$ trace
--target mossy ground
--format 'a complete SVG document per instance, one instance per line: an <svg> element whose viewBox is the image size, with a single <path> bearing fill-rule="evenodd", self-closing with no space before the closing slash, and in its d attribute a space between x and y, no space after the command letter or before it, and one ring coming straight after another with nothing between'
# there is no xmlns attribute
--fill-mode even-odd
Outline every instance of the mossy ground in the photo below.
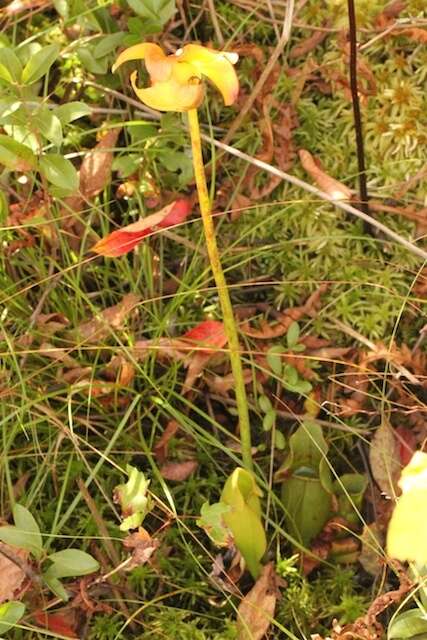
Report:
<svg viewBox="0 0 427 640"><path fill-rule="evenodd" d="M1 332L3 361L0 376L2 393L0 490L2 513L8 515L17 487L21 502L31 510L54 550L74 546L104 553L106 570L112 565L96 521L79 491L77 480L84 480L119 554L123 553L112 489L122 481L126 463L134 463L152 478L151 491L160 501L146 525L153 535L160 528L161 547L152 564L133 570L120 585L120 596L135 621L129 627L115 594L102 594L112 613L95 615L84 637L90 640L115 640L121 638L196 640L237 638L234 623L239 599L215 588L208 578L216 550L195 523L204 501L215 502L237 456L229 447L235 416L220 404L206 405L197 394L190 401L180 396L184 373L178 364L159 365L154 356L136 364L137 376L127 389L117 389L107 404L93 389L111 355L127 351L141 337L177 336L206 317L219 317L218 301L206 262L200 221L193 220L178 231L186 245L156 235L133 254L116 260L86 260L95 230L101 237L116 224L123 226L146 212L144 201L151 180L159 191L188 191L191 178L189 144L182 118L173 115L138 127L131 106L81 82L84 78L131 95L110 73L90 73L75 54L57 64L56 97L70 96L113 111L70 124L63 152L78 153L94 146L96 134L107 122L124 125L116 151L115 169L144 165L133 197L118 201L115 190L124 179L114 172L112 184L80 214L82 244L71 243L59 219L65 214L59 202L53 205L58 245L54 252L41 224L28 222L28 231L36 237L34 245L1 257L0 288L2 292ZM234 223L225 214L218 226L219 243L235 306L263 302L278 310L301 304L322 282L330 283L317 316L301 322L302 331L330 339L334 346L354 345L354 341L333 323L340 319L369 340L414 345L425 322L425 305L412 288L422 263L402 247L367 234L360 223L298 189L281 182L267 198L253 202ZM362 102L369 190L377 200L392 201L403 184L425 166L427 133L426 46L405 36L385 36L361 51L376 81L376 92ZM287 568L282 571L287 584L276 613L277 626L270 636L308 638L311 633L327 633L333 618L347 624L366 611L376 587L356 563L344 568L327 564L307 579ZM315 82L307 82L294 107L298 123L292 133L294 147L307 149L321 161L326 172L356 190L357 170L351 101L333 80L330 95L321 92ZM267 53L277 42L273 25L233 2L217 2L216 9L225 42L258 45ZM138 313L122 330L114 330L97 345L80 344L71 334L87 318L118 302L128 291L141 295ZM88 385L70 385L62 379L64 365L45 356L39 346L48 339L42 328L29 322L32 313L43 296L43 313L62 313L68 320L67 333L49 338L54 347L66 349L80 367L89 367ZM170 418L178 419L184 432L172 441L172 455L179 461L189 452L200 463L196 473L182 484L164 482L151 449ZM15 45L33 35L40 41L70 43L52 8L31 16L24 14L9 21L4 31ZM329 78L348 73L337 29L308 54ZM298 24L344 27L346 3L309 1L298 14ZM360 437L326 428L332 462L341 473L361 464L354 454ZM312 33L303 26L295 26L273 92L277 104L289 103L299 78L286 73L287 52ZM225 155L217 168L216 185L232 185L224 210L231 206L248 166ZM263 144L256 110L236 133L231 144L255 156ZM225 110L213 96L209 111L200 110L206 129L221 139L238 111ZM372 394L369 418L355 416L344 421L357 429L380 423L388 388L379 381L379 394ZM292 551L278 530L284 524L276 502L269 552L273 560L290 558ZM359 8L362 44L377 35L372 26L384 3L376 1ZM266 451L258 457L260 473L267 486L270 444L258 417L254 415L254 441ZM67 26L80 25L82 47L85 35L96 33L90 8L77 7ZM400 206L426 207L424 176L398 201ZM415 236L414 225L401 216L375 214L391 228L406 237ZM216 39L208 11L189 32L188 39ZM242 59L239 72L246 95L253 89L253 60ZM400 17L412 20L424 18L422 3L412 0ZM318 384L326 390L334 367L317 363ZM26 629L8 633L11 638L40 638L48 635ZM188 23L199 15L199 1L188 3ZM295 156L290 172L309 181ZM290 60L292 70L303 69L306 56ZM16 239L16 229L3 230L4 244ZM98 27L109 6L97 10ZM171 37L178 42L184 33L182 25ZM280 115L274 106L271 111L273 125ZM267 178L259 173L255 185L265 184Z"/></svg>

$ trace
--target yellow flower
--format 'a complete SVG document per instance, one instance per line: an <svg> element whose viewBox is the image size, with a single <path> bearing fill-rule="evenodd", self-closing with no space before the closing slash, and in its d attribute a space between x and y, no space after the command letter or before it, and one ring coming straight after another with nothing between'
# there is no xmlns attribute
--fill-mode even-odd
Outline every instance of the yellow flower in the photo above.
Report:
<svg viewBox="0 0 427 640"><path fill-rule="evenodd" d="M136 85L137 74L135 70L130 77L132 86L139 99L149 107L162 111L187 111L197 108L202 103L204 96L204 86L202 82L202 76L206 76L222 94L226 106L234 103L237 97L239 89L239 82L233 66L237 61L238 55L234 53L220 52L195 44L186 45L174 54L166 56L161 48L153 43L143 43L130 47L121 53L112 68L113 72L123 63L132 60L143 59L151 81L151 87L141 89Z"/></svg>

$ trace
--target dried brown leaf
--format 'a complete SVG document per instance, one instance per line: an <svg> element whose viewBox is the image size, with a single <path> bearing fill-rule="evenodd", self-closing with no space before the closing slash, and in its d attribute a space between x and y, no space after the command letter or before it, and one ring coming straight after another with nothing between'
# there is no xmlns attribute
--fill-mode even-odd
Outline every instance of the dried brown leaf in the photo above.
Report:
<svg viewBox="0 0 427 640"><path fill-rule="evenodd" d="M141 297L131 293L124 296L119 303L104 310L97 316L86 322L81 324L77 329L77 333L79 338L87 342L96 342L109 336L112 330L118 330L122 329L129 315L135 308Z"/></svg>
<svg viewBox="0 0 427 640"><path fill-rule="evenodd" d="M278 580L274 571L274 567L273 563L269 563L264 567L260 576L254 586L243 599L238 608L238 620L237 624L238 634L238 640L262 640L267 632L274 617L275 610L278 593Z"/></svg>
<svg viewBox="0 0 427 640"><path fill-rule="evenodd" d="M138 531L128 535L123 541L123 544L125 548L131 551L132 555L132 559L130 563L126 565L126 569L130 570L136 567L146 564L158 547L160 543L157 539L153 539L144 528L140 527Z"/></svg>
<svg viewBox="0 0 427 640"><path fill-rule="evenodd" d="M311 154L306 149L300 149L298 153L300 158L301 163L306 172L310 175L317 184L319 188L335 200L350 200L352 196L352 191L345 185L331 177L320 168Z"/></svg>
<svg viewBox="0 0 427 640"><path fill-rule="evenodd" d="M160 469L160 473L165 480L180 482L185 480L196 470L198 466L198 462L194 460L189 460L182 462L173 462L164 464Z"/></svg>
<svg viewBox="0 0 427 640"><path fill-rule="evenodd" d="M381 490L389 497L393 497L397 495L399 491L397 483L401 470L401 465L399 457L399 452L395 436L393 430L388 424L384 422L377 429L371 442L369 458L373 476Z"/></svg>
<svg viewBox="0 0 427 640"><path fill-rule="evenodd" d="M1 577L0 584L0 603L13 599L17 590L20 588L26 576L25 573L20 566L12 561L1 552L3 551L9 556L15 558L24 563L27 561L29 553L25 550L12 547L4 543L0 542L0 573Z"/></svg>
<svg viewBox="0 0 427 640"><path fill-rule="evenodd" d="M101 192L110 182L114 148L116 144L120 130L119 128L115 128L108 131L97 144L84 158L80 170L80 189L81 195L85 198L92 198Z"/></svg>

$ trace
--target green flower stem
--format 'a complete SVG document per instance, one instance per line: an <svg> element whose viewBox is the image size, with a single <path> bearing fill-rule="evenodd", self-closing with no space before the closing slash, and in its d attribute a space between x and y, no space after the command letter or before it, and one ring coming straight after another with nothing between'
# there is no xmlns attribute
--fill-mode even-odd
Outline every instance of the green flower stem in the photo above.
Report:
<svg viewBox="0 0 427 640"><path fill-rule="evenodd" d="M251 471L253 467L251 447L251 436L248 407L240 353L238 334L228 289L220 259L211 212L211 207L203 161L198 114L197 109L190 109L188 113L189 126L192 146L193 163L200 207L204 228L207 249L211 267L217 289L222 311L224 326L228 341L231 367L234 379L238 414L241 446L243 463L246 469Z"/></svg>

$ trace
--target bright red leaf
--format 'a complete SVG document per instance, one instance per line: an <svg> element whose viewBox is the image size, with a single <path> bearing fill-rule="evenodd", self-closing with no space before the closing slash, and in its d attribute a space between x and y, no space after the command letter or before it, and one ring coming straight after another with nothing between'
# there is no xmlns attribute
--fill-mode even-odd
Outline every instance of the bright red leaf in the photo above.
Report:
<svg viewBox="0 0 427 640"><path fill-rule="evenodd" d="M68 616L61 613L55 613L49 614L43 611L36 611L34 614L34 618L38 625L46 628L53 633L74 639L78 638L76 632L72 627L67 619Z"/></svg>
<svg viewBox="0 0 427 640"><path fill-rule="evenodd" d="M211 320L207 320L202 322L184 334L181 339L191 343L198 347L207 347L203 349L199 349L199 353L209 353L214 349L221 349L226 345L227 341L223 323L218 321Z"/></svg>
<svg viewBox="0 0 427 640"><path fill-rule="evenodd" d="M118 257L130 251L146 236L153 232L156 228L163 229L179 224L185 221L191 210L191 203L189 199L185 198L181 198L168 205L159 211L121 229L114 231L107 236L96 243L92 249L95 253L108 257Z"/></svg>

